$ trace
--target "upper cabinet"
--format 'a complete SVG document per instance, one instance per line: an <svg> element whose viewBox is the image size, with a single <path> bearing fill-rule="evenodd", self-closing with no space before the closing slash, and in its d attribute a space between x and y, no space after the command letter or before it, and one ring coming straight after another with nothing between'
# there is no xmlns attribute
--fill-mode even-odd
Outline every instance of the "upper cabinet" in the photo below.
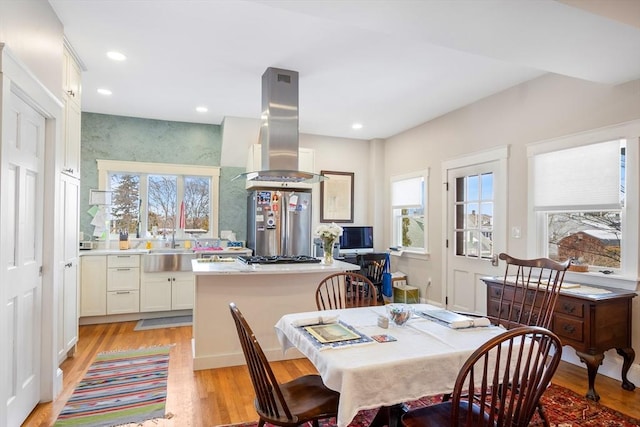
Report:
<svg viewBox="0 0 640 427"><path fill-rule="evenodd" d="M65 47L64 51L63 70L63 86L64 94L73 102L80 105L81 95L81 71L80 67L69 50Z"/></svg>
<svg viewBox="0 0 640 427"><path fill-rule="evenodd" d="M81 130L81 71L80 67L69 50L65 47L64 51L63 72L63 96L65 116L64 125L64 143L62 146L62 154L60 160L62 163L61 171L64 173L80 179L80 152Z"/></svg>

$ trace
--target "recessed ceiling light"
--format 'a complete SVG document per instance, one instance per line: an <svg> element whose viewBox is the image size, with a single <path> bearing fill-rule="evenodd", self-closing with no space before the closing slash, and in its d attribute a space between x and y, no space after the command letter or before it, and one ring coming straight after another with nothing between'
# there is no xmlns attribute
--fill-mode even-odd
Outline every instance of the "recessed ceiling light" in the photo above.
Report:
<svg viewBox="0 0 640 427"><path fill-rule="evenodd" d="M356 130L364 128L362 127L364 126L360 123L356 123L352 124L352 129Z"/></svg>
<svg viewBox="0 0 640 427"><path fill-rule="evenodd" d="M198 106L200 107L196 107L196 111L202 113L204 113L208 111L208 108L203 106Z"/></svg>
<svg viewBox="0 0 640 427"><path fill-rule="evenodd" d="M119 52L115 51L109 51L108 53L107 51L107 56L111 59L117 61L124 61L126 58L127 57L123 54Z"/></svg>
<svg viewBox="0 0 640 427"><path fill-rule="evenodd" d="M108 89L100 88L96 90L99 94L106 95L112 95L112 91Z"/></svg>

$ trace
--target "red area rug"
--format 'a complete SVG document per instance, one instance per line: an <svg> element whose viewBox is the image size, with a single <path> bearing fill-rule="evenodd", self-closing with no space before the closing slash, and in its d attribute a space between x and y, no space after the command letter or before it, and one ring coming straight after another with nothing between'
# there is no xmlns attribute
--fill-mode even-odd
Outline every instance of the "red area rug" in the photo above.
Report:
<svg viewBox="0 0 640 427"><path fill-rule="evenodd" d="M627 427L640 426L640 420L633 419L577 394L565 388L552 384L547 390L541 399L552 427ZM358 413L349 427L367 427L376 414L377 410L365 410ZM417 401L407 402L410 408L425 406L440 402L441 396L423 397ZM335 427L335 418L320 423L320 427ZM537 413L529 426L541 426L542 423ZM253 427L258 426L256 422L231 425L235 427Z"/></svg>

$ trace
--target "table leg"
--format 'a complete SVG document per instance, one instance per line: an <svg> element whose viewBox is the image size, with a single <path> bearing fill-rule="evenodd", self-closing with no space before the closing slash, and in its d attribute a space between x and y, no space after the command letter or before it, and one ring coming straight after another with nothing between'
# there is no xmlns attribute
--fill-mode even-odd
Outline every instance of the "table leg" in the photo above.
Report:
<svg viewBox="0 0 640 427"><path fill-rule="evenodd" d="M622 369L622 375L621 373L622 381L622 388L629 391L633 391L635 389L635 385L627 379L627 374L634 360L635 356L635 351L631 348L617 348L617 353L624 358Z"/></svg>
<svg viewBox="0 0 640 427"><path fill-rule="evenodd" d="M369 426L370 427L381 427L385 426L392 427L398 427L402 425L400 421L401 417L407 410L405 404L396 404L391 406L385 406L381 407Z"/></svg>
<svg viewBox="0 0 640 427"><path fill-rule="evenodd" d="M595 380L598 368L602 363L604 359L604 353L594 354L589 354L578 351L576 353L582 362L587 365L588 375L588 390L586 396L589 399L597 402L600 398L594 387Z"/></svg>

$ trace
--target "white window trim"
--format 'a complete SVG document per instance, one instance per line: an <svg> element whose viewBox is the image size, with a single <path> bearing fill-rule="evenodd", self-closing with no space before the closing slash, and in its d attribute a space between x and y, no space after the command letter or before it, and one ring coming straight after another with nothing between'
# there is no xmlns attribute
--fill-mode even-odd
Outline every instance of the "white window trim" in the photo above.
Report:
<svg viewBox="0 0 640 427"><path fill-rule="evenodd" d="M623 264L620 274L604 275L598 272L586 273L568 273L565 281L575 280L582 283L615 287L631 290L636 290L640 265L638 260L640 240L639 216L638 211L640 207L640 191L639 187L640 175L640 119L629 122L533 143L527 145L528 168L528 236L536 236L543 233L544 225L539 223L539 217L533 210L533 177L532 164L534 155L617 139L626 139L626 188L625 205L622 212L624 218L622 232L625 237L621 243L623 258ZM540 244L538 239L530 239L527 244L527 250L530 256L535 256L541 252Z"/></svg>
<svg viewBox="0 0 640 427"><path fill-rule="evenodd" d="M98 186L100 190L107 190L109 178L108 175L110 171L134 173L141 174L202 176L211 177L211 191L210 210L209 214L210 220L210 237L216 238L219 234L219 188L220 168L211 166L158 163L126 161L110 160L97 159L98 181Z"/></svg>
<svg viewBox="0 0 640 427"><path fill-rule="evenodd" d="M429 255L428 212L429 204L428 200L429 168L422 170L398 175L390 176L390 189L392 189L394 182L413 178L422 177L424 180L424 192L423 196L424 204L424 247L422 251L415 248L409 249L402 249L398 251L391 251L391 255L397 255L423 259L424 257ZM394 232L394 217L393 213L394 207L390 206L390 228L391 235L389 240L395 242L393 234ZM390 199L393 199L393 194L390 194Z"/></svg>

